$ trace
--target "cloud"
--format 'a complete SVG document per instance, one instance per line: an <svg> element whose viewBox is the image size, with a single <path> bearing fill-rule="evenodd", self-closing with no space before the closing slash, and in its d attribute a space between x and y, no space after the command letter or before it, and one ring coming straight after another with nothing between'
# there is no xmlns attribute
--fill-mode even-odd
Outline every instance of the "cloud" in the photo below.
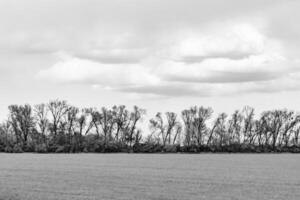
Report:
<svg viewBox="0 0 300 200"><path fill-rule="evenodd" d="M205 97L213 95L214 90L210 90L213 89L207 85L197 85L182 83L173 83L165 82L158 85L151 85L153 86L148 85L140 86L127 87L123 87L116 89L122 92L127 92L139 94L147 94L165 97L173 97L178 96L176 97L187 96L192 96Z"/></svg>
<svg viewBox="0 0 300 200"><path fill-rule="evenodd" d="M106 50L91 50L86 52L74 53L74 56L84 59L88 59L96 61L103 63L120 64L128 63L129 64L139 63L141 61L141 57L144 57L145 53L144 54L145 51L141 49L142 50L136 49L110 49Z"/></svg>
<svg viewBox="0 0 300 200"><path fill-rule="evenodd" d="M293 75L299 71L299 66L294 60L284 42L275 37L270 37L268 29L268 22L264 20L257 23L254 18L248 16L240 20L224 19L211 20L207 23L190 16L178 23L178 29L173 25L173 20L164 15L165 19L156 23L146 17L136 21L131 19L129 24L122 24L117 20L111 20L112 25L105 24L106 29L99 26L101 20L95 22L96 25L92 32L82 31L82 35L75 34L66 39L66 34L57 33L41 35L40 38L56 39L52 46L46 42L34 43L30 49L47 49L65 52L66 56L49 68L41 70L37 75L37 79L67 84L77 83L90 85L96 89L98 88L129 93L163 96L207 96L224 95L251 92L272 92L297 89L291 84L298 85L297 81L291 81ZM275 86L279 81L283 81L279 86ZM146 23L149 19L150 26Z"/></svg>
<svg viewBox="0 0 300 200"><path fill-rule="evenodd" d="M173 59L176 60L189 63L201 62L206 59L217 58L227 58L236 60L246 58L250 56L255 55L261 54L264 50L265 43L265 39L263 35L257 30L252 26L248 24L240 24L232 26L226 27L228 26L223 27L217 24L212 28L207 28L204 33L199 32L194 32L183 34L179 40L178 44L174 45L173 49L171 50Z"/></svg>
<svg viewBox="0 0 300 200"><path fill-rule="evenodd" d="M37 78L55 82L64 83L79 83L95 85L100 85L104 87L117 87L121 85L125 86L138 85L142 85L146 84L148 85L155 84L159 79L155 76L151 75L151 69L145 68L140 66L136 64L121 64L117 65L111 64L104 64L89 60L76 58L74 57L65 56L65 58L51 67L51 68L40 71L37 75Z"/></svg>
<svg viewBox="0 0 300 200"><path fill-rule="evenodd" d="M199 63L186 64L179 62L167 62L164 66L162 74L166 80L172 81L183 82L213 83L223 83L246 82L251 82L273 80L278 78L294 70L293 63L278 55L259 55L257 56L252 56L238 60L234 60L226 58L213 58L207 59Z"/></svg>
<svg viewBox="0 0 300 200"><path fill-rule="evenodd" d="M257 55L250 55L247 57L239 59L221 58L207 58L201 62L193 63L189 63L156 57L151 56L146 59L142 59L139 63L126 63L120 64L104 63L93 60L79 58L64 54L60 55L61 60L50 68L43 70L38 73L37 78L41 80L45 80L67 84L77 83L84 84L88 84L95 88L100 88L108 90L130 93L163 96L206 96L225 95L241 93L258 92L269 92L281 91L285 89L292 90L297 88L291 86L291 75L295 74L299 70L296 63L288 60L284 57L280 55L281 48L274 48L275 51L264 51ZM283 81L280 86L274 86L279 81Z"/></svg>

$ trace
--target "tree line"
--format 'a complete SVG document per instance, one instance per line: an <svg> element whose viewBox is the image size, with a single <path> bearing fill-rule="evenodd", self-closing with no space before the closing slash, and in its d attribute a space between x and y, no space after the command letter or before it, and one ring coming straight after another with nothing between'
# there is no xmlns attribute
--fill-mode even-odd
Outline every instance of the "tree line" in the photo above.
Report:
<svg viewBox="0 0 300 200"><path fill-rule="evenodd" d="M140 125L145 117L147 110L134 106L131 110L122 105L109 108L102 107L101 109L91 108L80 109L62 100L53 100L46 104L40 104L32 106L28 104L22 105L10 105L8 118L0 124L0 152L24 152L55 153L66 152L70 153L81 152L134 152L138 153L171 152L186 152L190 153L207 152L300 152L299 138L300 126L300 114L286 109L264 111L256 119L254 108L246 106L241 110L236 110L230 115L223 113L218 114L216 118L212 120L213 109L209 107L194 106L182 111L180 115L173 112L158 113L149 120L149 134L143 134Z"/></svg>

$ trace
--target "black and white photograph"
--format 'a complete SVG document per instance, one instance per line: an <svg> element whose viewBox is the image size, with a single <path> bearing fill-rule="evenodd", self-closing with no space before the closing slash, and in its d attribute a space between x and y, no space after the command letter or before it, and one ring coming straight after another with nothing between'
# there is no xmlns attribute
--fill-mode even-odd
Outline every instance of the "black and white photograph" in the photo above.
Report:
<svg viewBox="0 0 300 200"><path fill-rule="evenodd" d="M0 200L300 200L300 0L70 0L0 0Z"/></svg>

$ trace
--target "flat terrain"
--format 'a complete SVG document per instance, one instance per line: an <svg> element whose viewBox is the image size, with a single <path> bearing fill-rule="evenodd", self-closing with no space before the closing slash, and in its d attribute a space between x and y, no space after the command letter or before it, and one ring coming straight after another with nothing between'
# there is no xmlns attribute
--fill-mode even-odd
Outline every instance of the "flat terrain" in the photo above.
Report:
<svg viewBox="0 0 300 200"><path fill-rule="evenodd" d="M105 199L151 199L155 200L162 199L198 199L220 200L233 199L289 199L300 200L300 155L292 154L177 154L0 154L0 199L23 200L49 200L60 199L64 200Z"/></svg>

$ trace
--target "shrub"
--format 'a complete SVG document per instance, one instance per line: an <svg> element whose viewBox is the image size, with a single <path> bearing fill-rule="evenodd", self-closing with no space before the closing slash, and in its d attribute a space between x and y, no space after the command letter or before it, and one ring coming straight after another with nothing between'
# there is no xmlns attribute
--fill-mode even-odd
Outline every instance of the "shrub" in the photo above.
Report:
<svg viewBox="0 0 300 200"><path fill-rule="evenodd" d="M32 143L26 143L22 148L23 151L26 152L34 152L35 148L35 145Z"/></svg>
<svg viewBox="0 0 300 200"><path fill-rule="evenodd" d="M38 144L35 148L35 152L42 153L47 153L48 151L46 144Z"/></svg>
<svg viewBox="0 0 300 200"><path fill-rule="evenodd" d="M12 151L14 153L23 153L23 150L20 144L15 144Z"/></svg>
<svg viewBox="0 0 300 200"><path fill-rule="evenodd" d="M57 147L55 151L55 153L64 153L65 151L65 147L61 145L57 146Z"/></svg>
<svg viewBox="0 0 300 200"><path fill-rule="evenodd" d="M84 146L83 153L88 153L89 152L86 146L85 148Z"/></svg>
<svg viewBox="0 0 300 200"><path fill-rule="evenodd" d="M5 145L0 144L0 152L4 152L5 150Z"/></svg>
<svg viewBox="0 0 300 200"><path fill-rule="evenodd" d="M106 145L104 145L104 152L112 153L115 152L120 152L120 149L118 145L114 143L109 143Z"/></svg>
<svg viewBox="0 0 300 200"><path fill-rule="evenodd" d="M177 145L166 145L163 149L164 152L171 153L176 153L178 148Z"/></svg>
<svg viewBox="0 0 300 200"><path fill-rule="evenodd" d="M11 153L13 152L13 148L11 146L7 146L4 148L4 152Z"/></svg>

